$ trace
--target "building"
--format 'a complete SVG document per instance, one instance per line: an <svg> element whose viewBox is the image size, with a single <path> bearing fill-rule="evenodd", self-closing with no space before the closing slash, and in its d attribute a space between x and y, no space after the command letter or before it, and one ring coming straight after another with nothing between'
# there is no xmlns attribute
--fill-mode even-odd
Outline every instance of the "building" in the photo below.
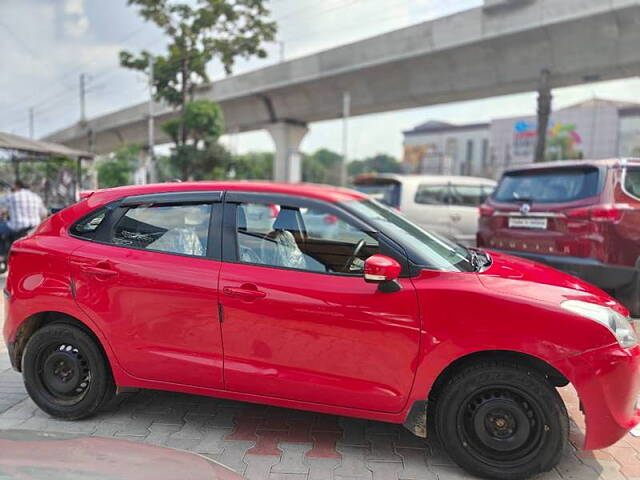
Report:
<svg viewBox="0 0 640 480"><path fill-rule="evenodd" d="M458 125L442 124L438 122L428 122L404 133L404 163L407 172L446 174L455 173L497 177L507 168L532 162L537 141L537 120L535 116L494 119L488 124ZM597 99L593 99L552 112L547 135L546 159L551 160L588 158L593 159L623 156L640 156L640 104L634 104ZM476 143L488 139L489 148L481 147L477 152ZM459 151L467 142L471 142L468 151ZM453 146L447 151L446 145Z"/></svg>
<svg viewBox="0 0 640 480"><path fill-rule="evenodd" d="M449 175L482 175L489 160L489 123L458 125L435 121L430 121L404 132L404 157L403 162L406 173L444 174Z"/></svg>

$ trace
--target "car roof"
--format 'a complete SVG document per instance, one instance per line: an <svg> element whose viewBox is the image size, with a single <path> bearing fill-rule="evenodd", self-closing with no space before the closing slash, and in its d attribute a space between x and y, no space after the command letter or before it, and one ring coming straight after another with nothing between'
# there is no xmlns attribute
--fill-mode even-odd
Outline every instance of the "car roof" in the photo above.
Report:
<svg viewBox="0 0 640 480"><path fill-rule="evenodd" d="M481 177L441 175L417 175L411 174L407 175L397 174L363 174L357 176L354 180L354 182L365 179L385 179L394 180L406 184L431 184L454 183L470 185L484 184L489 185L495 185L496 181L492 179Z"/></svg>
<svg viewBox="0 0 640 480"><path fill-rule="evenodd" d="M514 166L506 169L504 173L528 170L535 170L551 168L584 166L605 167L618 167L626 165L624 164L640 165L640 158L608 158L610 159L578 160L565 160L537 163L531 163Z"/></svg>
<svg viewBox="0 0 640 480"><path fill-rule="evenodd" d="M239 191L257 193L269 193L290 195L313 198L333 203L365 199L366 195L353 190L327 185L303 183L283 183L260 181L200 181L196 182L175 182L127 186L96 190L92 192L83 192L80 197L85 198L90 196L106 202L129 196L147 194L193 191Z"/></svg>

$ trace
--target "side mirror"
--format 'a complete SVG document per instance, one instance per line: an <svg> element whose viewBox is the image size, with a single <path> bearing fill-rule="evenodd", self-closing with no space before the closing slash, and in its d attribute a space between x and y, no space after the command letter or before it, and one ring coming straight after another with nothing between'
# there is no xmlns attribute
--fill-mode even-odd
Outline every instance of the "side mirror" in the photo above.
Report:
<svg viewBox="0 0 640 480"><path fill-rule="evenodd" d="M367 258L364 265L364 278L366 282L374 283L394 282L399 276L402 269L400 264L394 259L380 254L376 254Z"/></svg>

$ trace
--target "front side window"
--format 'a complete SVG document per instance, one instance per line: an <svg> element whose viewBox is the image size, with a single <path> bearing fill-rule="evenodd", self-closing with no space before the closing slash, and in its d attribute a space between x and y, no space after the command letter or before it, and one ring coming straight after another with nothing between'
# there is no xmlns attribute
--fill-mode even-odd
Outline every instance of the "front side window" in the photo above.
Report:
<svg viewBox="0 0 640 480"><path fill-rule="evenodd" d="M624 181L624 187L626 191L637 199L640 199L640 169L634 169L630 168L625 172Z"/></svg>
<svg viewBox="0 0 640 480"><path fill-rule="evenodd" d="M446 185L420 185L417 190L415 197L415 201L417 204L438 205L445 205L449 203L449 187Z"/></svg>
<svg viewBox="0 0 640 480"><path fill-rule="evenodd" d="M366 218L375 228L405 247L415 252L414 262L432 269L444 271L465 271L469 272L475 270L471 254L467 249L433 233L424 230L403 216L374 200L354 200L343 204L361 218Z"/></svg>
<svg viewBox="0 0 640 480"><path fill-rule="evenodd" d="M211 204L190 204L188 205L142 205L129 209L114 227L111 243L121 246L200 257L206 256L211 208Z"/></svg>
<svg viewBox="0 0 640 480"><path fill-rule="evenodd" d="M370 235L327 211L317 208L303 208L285 205L250 203L242 203L237 206L237 232L238 258L240 262L261 265L297 269L315 272L342 274L363 274L365 258L379 252L379 242Z"/></svg>

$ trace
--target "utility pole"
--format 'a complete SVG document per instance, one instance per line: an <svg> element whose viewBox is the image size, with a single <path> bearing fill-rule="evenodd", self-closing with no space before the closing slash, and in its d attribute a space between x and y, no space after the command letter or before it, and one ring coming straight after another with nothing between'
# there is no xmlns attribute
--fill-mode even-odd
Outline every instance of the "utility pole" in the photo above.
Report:
<svg viewBox="0 0 640 480"><path fill-rule="evenodd" d="M29 110L29 136L32 140L34 137L34 107L30 107Z"/></svg>
<svg viewBox="0 0 640 480"><path fill-rule="evenodd" d="M343 127L342 130L342 143L343 157L341 165L340 180L341 186L347 186L348 178L347 170L348 156L348 122L351 110L351 99L350 92L346 91L343 92L342 105Z"/></svg>
<svg viewBox="0 0 640 480"><path fill-rule="evenodd" d="M545 160L547 133L551 110L552 97L550 83L550 72L547 68L541 71L539 82L538 95L537 122L537 140L535 152L534 162L544 162Z"/></svg>
<svg viewBox="0 0 640 480"><path fill-rule="evenodd" d="M81 73L79 77L80 97L80 123L85 123L86 121L85 96L86 94L86 73Z"/></svg>
<svg viewBox="0 0 640 480"><path fill-rule="evenodd" d="M148 181L152 183L158 182L157 181L154 147L154 96L153 92L154 80L154 59L150 55L149 60L148 87L149 89L148 114L148 148L147 169L146 173Z"/></svg>

